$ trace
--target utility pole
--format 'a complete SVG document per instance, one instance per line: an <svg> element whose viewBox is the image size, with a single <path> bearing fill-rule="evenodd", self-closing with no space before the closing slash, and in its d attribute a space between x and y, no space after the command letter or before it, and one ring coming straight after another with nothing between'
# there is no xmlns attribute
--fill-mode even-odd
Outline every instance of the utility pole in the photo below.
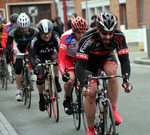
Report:
<svg viewBox="0 0 150 135"><path fill-rule="evenodd" d="M63 4L63 10L64 20L65 32L68 28L67 23L67 11L66 0L62 0Z"/></svg>

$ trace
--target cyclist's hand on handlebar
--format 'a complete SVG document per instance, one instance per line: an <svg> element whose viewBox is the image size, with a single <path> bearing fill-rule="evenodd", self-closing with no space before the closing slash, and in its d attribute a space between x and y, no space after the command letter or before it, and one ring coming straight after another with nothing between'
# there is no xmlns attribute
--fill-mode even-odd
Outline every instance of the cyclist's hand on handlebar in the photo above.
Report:
<svg viewBox="0 0 150 135"><path fill-rule="evenodd" d="M121 85L124 87L124 91L127 93L130 93L133 89L133 85L131 83L125 82Z"/></svg>
<svg viewBox="0 0 150 135"><path fill-rule="evenodd" d="M67 73L63 75L62 78L63 81L66 82L70 79L70 75Z"/></svg>

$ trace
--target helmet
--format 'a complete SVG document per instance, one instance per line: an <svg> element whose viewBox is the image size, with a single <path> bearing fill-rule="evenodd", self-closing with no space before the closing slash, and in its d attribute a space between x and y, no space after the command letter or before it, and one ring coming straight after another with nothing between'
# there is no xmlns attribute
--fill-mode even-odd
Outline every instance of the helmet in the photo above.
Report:
<svg viewBox="0 0 150 135"><path fill-rule="evenodd" d="M10 17L11 24L12 23L16 23L17 21L17 19L19 15L17 13L13 13Z"/></svg>
<svg viewBox="0 0 150 135"><path fill-rule="evenodd" d="M38 24L38 28L41 33L46 33L44 34L48 33L51 33L53 29L53 25L51 21L47 19L42 19Z"/></svg>
<svg viewBox="0 0 150 135"><path fill-rule="evenodd" d="M72 29L73 31L78 30L80 32L86 32L88 30L89 26L86 20L83 18L79 16L76 17L76 18L72 20L72 24L70 25L72 25Z"/></svg>
<svg viewBox="0 0 150 135"><path fill-rule="evenodd" d="M97 26L98 28L103 30L106 31L111 31L115 30L116 27L117 29L117 18L112 14L108 12L103 12L105 13L100 13L102 14L98 15L97 22Z"/></svg>
<svg viewBox="0 0 150 135"><path fill-rule="evenodd" d="M30 20L29 16L25 13L22 13L18 16L17 21L17 25L22 28L26 28L30 26Z"/></svg>

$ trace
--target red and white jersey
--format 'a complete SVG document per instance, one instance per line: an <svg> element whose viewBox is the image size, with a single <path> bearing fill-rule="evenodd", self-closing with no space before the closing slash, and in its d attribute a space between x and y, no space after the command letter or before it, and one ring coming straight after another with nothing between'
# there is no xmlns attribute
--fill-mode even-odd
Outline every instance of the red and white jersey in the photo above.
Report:
<svg viewBox="0 0 150 135"><path fill-rule="evenodd" d="M65 60L71 58L76 58L77 48L78 50L79 45L79 41L76 40L72 31L72 29L71 29L67 31L61 36L59 47L59 55L58 60L59 68L62 74L66 73L64 72L65 66L66 65Z"/></svg>
<svg viewBox="0 0 150 135"><path fill-rule="evenodd" d="M2 49L3 47L5 49L6 48L6 44L9 32L11 29L11 22L8 22L5 26L3 30L1 42Z"/></svg>

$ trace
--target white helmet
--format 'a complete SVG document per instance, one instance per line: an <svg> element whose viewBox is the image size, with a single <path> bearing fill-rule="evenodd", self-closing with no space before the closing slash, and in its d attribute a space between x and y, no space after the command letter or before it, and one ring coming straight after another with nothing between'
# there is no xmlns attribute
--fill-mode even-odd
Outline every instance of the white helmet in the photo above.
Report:
<svg viewBox="0 0 150 135"><path fill-rule="evenodd" d="M26 28L30 26L30 20L29 16L25 13L21 13L17 19L17 25L21 28Z"/></svg>

